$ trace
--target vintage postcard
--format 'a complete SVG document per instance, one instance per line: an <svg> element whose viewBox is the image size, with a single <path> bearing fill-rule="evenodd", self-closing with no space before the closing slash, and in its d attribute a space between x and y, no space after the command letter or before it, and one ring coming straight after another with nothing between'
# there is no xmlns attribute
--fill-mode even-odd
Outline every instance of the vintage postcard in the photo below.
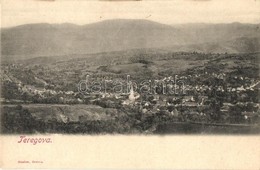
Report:
<svg viewBox="0 0 260 170"><path fill-rule="evenodd" d="M260 100L259 96L260 84L259 66L260 62L260 0L174 0L168 1L146 0L135 1L113 0L90 1L84 0L1 0L1 106L1 133L0 158L1 168L75 168L98 169L260 169L260 162Z"/></svg>

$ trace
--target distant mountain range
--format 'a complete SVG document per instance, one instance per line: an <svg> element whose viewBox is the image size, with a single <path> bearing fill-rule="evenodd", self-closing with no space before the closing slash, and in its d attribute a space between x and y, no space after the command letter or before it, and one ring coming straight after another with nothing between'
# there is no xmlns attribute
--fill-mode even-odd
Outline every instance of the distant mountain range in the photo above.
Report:
<svg viewBox="0 0 260 170"><path fill-rule="evenodd" d="M6 57L11 56L16 56L25 58L29 58L41 56L46 56L76 54L83 54L103 52L118 51L134 49L153 48L165 49L175 51L192 51L218 53L230 53L253 52L260 51L260 24L243 24L239 23L221 24L194 24L172 25L167 25L147 20L127 20L120 19L116 20L108 20L96 23L81 26L72 24L31 24L18 26L10 28L4 28L1 30L2 56Z"/></svg>

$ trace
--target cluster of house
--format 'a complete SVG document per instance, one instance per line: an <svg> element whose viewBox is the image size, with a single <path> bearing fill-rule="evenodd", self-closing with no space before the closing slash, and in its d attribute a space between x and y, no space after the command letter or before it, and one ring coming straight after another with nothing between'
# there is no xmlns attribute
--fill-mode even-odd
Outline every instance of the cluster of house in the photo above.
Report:
<svg viewBox="0 0 260 170"><path fill-rule="evenodd" d="M196 85L194 86L190 85L186 85L185 88L187 92L191 91L202 92L197 94L199 95L184 95L180 96L168 95L153 95L153 99L150 101L145 101L138 93L131 90L130 94L129 94L128 98L124 98L125 94L123 95L118 94L118 96L115 95L116 99L122 100L122 105L135 106L140 107L141 112L145 114L150 113L154 113L162 111L169 114L177 116L182 112L182 114L186 112L189 114L195 114L200 116L204 116L207 114L202 111L204 107L205 108L210 108L210 101L209 96L205 95L203 92L212 90L214 86L202 85ZM227 87L225 90L223 86L218 86L214 87L215 91L226 92L232 92L237 93L249 91L254 91L259 85L260 81L252 80L250 85L246 86L236 87ZM236 104L233 104L223 101L224 102L219 111L224 114L229 114L232 107L236 107ZM251 118L258 114L260 114L255 111L241 111L243 116L245 120L251 120ZM225 74L216 74L212 73L212 76L215 76L221 79L225 77ZM173 77L167 77L158 81L168 81L173 79ZM254 102L254 107L259 110L259 104ZM246 105L247 102L238 102L238 104ZM248 79L241 77L234 77L243 80ZM103 95L104 98L108 97L109 98L113 97L112 95L108 96ZM181 76L180 79L186 79L186 76Z"/></svg>
<svg viewBox="0 0 260 170"><path fill-rule="evenodd" d="M189 114L194 114L202 116L205 116L201 108L209 107L210 100L207 94L214 89L218 92L223 92L240 94L241 97L243 93L249 92L253 92L257 89L259 89L260 81L250 78L241 76L237 76L231 77L235 80L241 81L240 86L235 86L229 83L225 83L225 87L222 85L215 85L203 84L200 82L192 81L197 83L192 85L189 80L193 78L198 78L202 77L206 75L212 77L225 81L228 76L224 73L211 73L205 72L202 74L194 74L170 76L159 79L154 82L167 82L171 81L176 82L179 80L183 80L183 84L169 84L165 83L166 85L179 89L184 88L186 93L186 94L181 96L157 94L152 94L153 98L152 100L148 100L144 99L142 94L136 93L131 85L130 92L126 94L124 93L121 94L117 93L101 93L97 95L90 94L91 98L91 102L98 100L102 100L111 99L115 100L120 101L122 106L139 107L142 113L146 114L160 112L164 112L172 115L177 116L181 113L186 110ZM60 101L65 101L69 99L74 100L78 103L82 103L88 97L82 98L78 97L79 92L55 90L43 88L37 88L31 85L23 85L21 81L11 76L5 76L5 81L11 81L17 83L18 89L21 93L28 93L32 95L37 95L43 98L47 98L53 96L59 96ZM237 105L224 101L223 105L220 110L223 113L229 113L231 108ZM252 117L258 114L255 110L253 111L246 111L246 110L241 113L247 121ZM259 109L259 104L254 102L254 107ZM241 102L240 105L246 105L247 102ZM195 96L193 92L197 92Z"/></svg>

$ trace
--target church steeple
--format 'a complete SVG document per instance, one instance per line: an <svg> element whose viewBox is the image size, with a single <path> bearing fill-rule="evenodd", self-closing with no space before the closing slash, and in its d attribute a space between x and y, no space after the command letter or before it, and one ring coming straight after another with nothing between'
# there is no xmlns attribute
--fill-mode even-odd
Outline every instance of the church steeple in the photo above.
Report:
<svg viewBox="0 0 260 170"><path fill-rule="evenodd" d="M135 96L133 88L133 84L131 83L130 87L130 91L129 100L131 101L135 101L136 97L135 99Z"/></svg>

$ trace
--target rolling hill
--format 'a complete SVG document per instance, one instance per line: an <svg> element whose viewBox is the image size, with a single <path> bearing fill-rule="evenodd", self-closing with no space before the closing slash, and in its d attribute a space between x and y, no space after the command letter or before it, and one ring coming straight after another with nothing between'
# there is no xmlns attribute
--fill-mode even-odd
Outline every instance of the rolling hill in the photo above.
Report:
<svg viewBox="0 0 260 170"><path fill-rule="evenodd" d="M119 51L133 49L156 48L166 48L175 51L189 51L212 52L210 53L219 52L237 53L244 52L254 52L259 51L259 42L260 38L259 29L260 24L243 24L239 23L223 24L198 24L168 25L162 24L147 20L129 20L119 19L117 20L108 20L100 22L81 26L67 23L65 24L31 24L18 26L10 28L4 28L1 30L2 54L3 57L24 58L32 58L40 56L53 56L73 54L83 54L104 52Z"/></svg>

